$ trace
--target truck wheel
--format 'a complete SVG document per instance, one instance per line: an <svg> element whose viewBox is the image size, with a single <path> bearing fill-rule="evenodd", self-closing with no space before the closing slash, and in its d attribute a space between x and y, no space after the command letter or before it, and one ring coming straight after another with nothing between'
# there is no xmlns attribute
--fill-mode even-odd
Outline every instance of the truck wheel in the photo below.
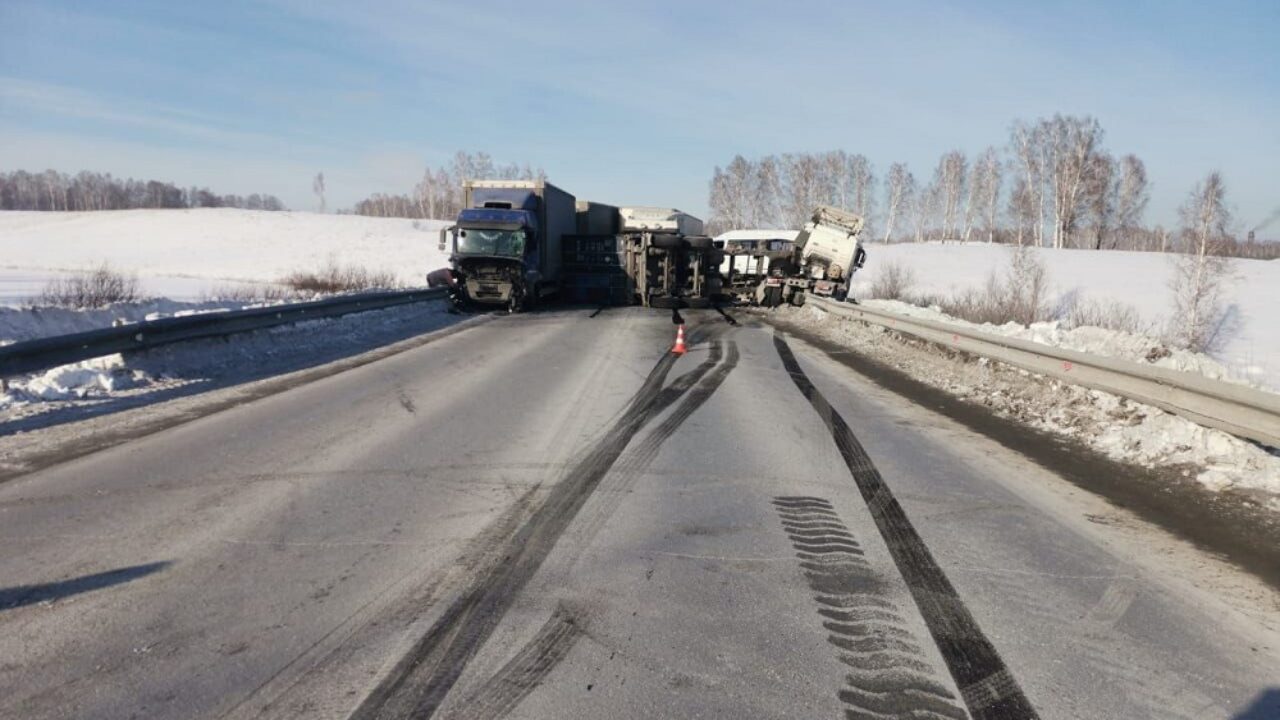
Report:
<svg viewBox="0 0 1280 720"><path fill-rule="evenodd" d="M671 309L679 307L679 299L669 296L654 296L650 298L649 306L653 308L664 309Z"/></svg>
<svg viewBox="0 0 1280 720"><path fill-rule="evenodd" d="M507 310L508 314L514 314L523 312L526 307L526 299L525 292L518 286L512 288L511 294L509 298Z"/></svg>
<svg viewBox="0 0 1280 720"><path fill-rule="evenodd" d="M651 246L661 249L670 250L677 250L684 248L684 241L681 237L674 235L655 235L651 241Z"/></svg>
<svg viewBox="0 0 1280 720"><path fill-rule="evenodd" d="M684 298L685 307L692 309L705 309L712 306L712 300L709 298L695 297L697 298Z"/></svg>
<svg viewBox="0 0 1280 720"><path fill-rule="evenodd" d="M782 287L767 287L765 293L763 305L768 308L779 307L782 303Z"/></svg>
<svg viewBox="0 0 1280 720"><path fill-rule="evenodd" d="M795 291L791 297L791 304L795 307L801 307L805 304L806 298L806 293L802 291Z"/></svg>
<svg viewBox="0 0 1280 720"><path fill-rule="evenodd" d="M697 237L688 237L684 238L685 242L691 249L698 250L709 250L713 248L713 239L709 237L695 236Z"/></svg>

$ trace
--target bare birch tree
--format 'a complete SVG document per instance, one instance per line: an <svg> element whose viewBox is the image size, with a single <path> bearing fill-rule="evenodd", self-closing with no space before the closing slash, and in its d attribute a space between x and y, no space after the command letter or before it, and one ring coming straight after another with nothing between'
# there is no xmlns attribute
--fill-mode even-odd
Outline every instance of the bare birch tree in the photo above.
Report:
<svg viewBox="0 0 1280 720"><path fill-rule="evenodd" d="M984 224L988 244L994 242L999 206L999 199L1002 180L1002 163L995 147L987 147L975 162L972 183L980 188L978 197L979 208Z"/></svg>
<svg viewBox="0 0 1280 720"><path fill-rule="evenodd" d="M1171 284L1175 306L1170 338L1177 346L1200 352L1210 350L1218 339L1221 283L1230 270L1227 259L1217 253L1227 241L1230 214L1225 202L1225 186L1219 172L1212 172L1194 188L1179 211L1181 224L1179 232L1184 251L1175 261L1175 271Z"/></svg>
<svg viewBox="0 0 1280 720"><path fill-rule="evenodd" d="M821 163L815 156L807 154L783 156L783 163L786 173L786 200L784 208L785 221L788 228L801 228L808 220L812 214L815 206L819 204L823 196Z"/></svg>
<svg viewBox="0 0 1280 720"><path fill-rule="evenodd" d="M1043 245L1044 207L1045 141L1042 127L1030 125L1022 121L1015 121L1011 129L1011 148L1019 168L1021 177L1015 187L1015 192L1011 199L1011 213L1019 222L1017 233L1019 247L1024 244L1024 230L1029 226L1031 231L1030 238L1036 246Z"/></svg>
<svg viewBox="0 0 1280 720"><path fill-rule="evenodd" d="M1118 235L1118 246L1131 250L1135 232L1141 227L1143 215L1149 200L1149 188L1145 166L1141 160L1130 153L1121 158L1119 165L1119 177L1116 202L1115 217Z"/></svg>
<svg viewBox="0 0 1280 720"><path fill-rule="evenodd" d="M842 206L862 216L867 224L866 234L870 235L870 226L874 209L874 187L875 181L872 165L866 157L860 154L849 155L845 164L845 171L851 191L851 196L847 205Z"/></svg>
<svg viewBox="0 0 1280 720"><path fill-rule="evenodd" d="M1088 219L1089 232L1092 237L1089 243L1095 251L1103 249L1104 243L1109 242L1112 249L1116 245L1112 226L1114 221L1118 186L1116 180L1116 163L1108 153L1095 153L1089 161L1084 177L1082 195L1085 215Z"/></svg>
<svg viewBox="0 0 1280 720"><path fill-rule="evenodd" d="M934 174L933 186L937 189L942 213L942 239L952 239L957 229L957 222L966 179L966 159L961 151L950 151L941 158Z"/></svg>
<svg viewBox="0 0 1280 720"><path fill-rule="evenodd" d="M891 242L895 222L901 212L910 207L915 191L915 179L904 163L896 163L890 166L886 179L886 209L884 242Z"/></svg>
<svg viewBox="0 0 1280 720"><path fill-rule="evenodd" d="M1048 160L1048 179L1050 184L1054 218L1053 245L1057 248L1069 247L1082 205L1082 194L1086 175L1101 142L1103 131L1095 118L1055 115L1051 120L1041 121L1046 133Z"/></svg>
<svg viewBox="0 0 1280 720"><path fill-rule="evenodd" d="M326 213L325 181L323 172L318 172L313 181L313 192L317 195L319 202L319 213Z"/></svg>
<svg viewBox="0 0 1280 720"><path fill-rule="evenodd" d="M771 155L761 159L756 165L756 176L752 191L752 204L754 212L752 220L755 227L768 228L775 228L782 225L781 211L782 184L779 160Z"/></svg>

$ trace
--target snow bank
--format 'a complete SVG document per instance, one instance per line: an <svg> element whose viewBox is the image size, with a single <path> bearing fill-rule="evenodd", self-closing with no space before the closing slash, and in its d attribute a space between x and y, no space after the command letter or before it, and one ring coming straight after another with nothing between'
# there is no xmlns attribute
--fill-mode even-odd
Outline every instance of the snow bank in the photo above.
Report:
<svg viewBox="0 0 1280 720"><path fill-rule="evenodd" d="M935 307L925 308L898 301L880 300L866 300L863 305L909 316L962 326L990 334L1016 338L1051 346L1175 370L1200 374L1210 378L1271 390L1253 377L1243 376L1217 360L1207 355L1171 348L1158 338L1095 327L1085 326L1067 329L1058 321L1035 323L1027 327L1012 322L1001 326L972 323L946 315Z"/></svg>
<svg viewBox="0 0 1280 720"><path fill-rule="evenodd" d="M133 388L150 381L145 373L126 367L123 357L117 354L55 368L34 376L16 381L9 390L0 394L0 408L28 402L68 400Z"/></svg>
<svg viewBox="0 0 1280 720"><path fill-rule="evenodd" d="M1036 249L1046 266L1054 303L1069 299L1130 305L1151 326L1164 329L1170 320L1172 294L1168 286L1173 273L1173 257L1169 254L1110 251ZM1280 321L1276 316L1280 308L1280 261L1270 261L1233 259L1232 271L1223 288L1223 301L1227 314L1223 330L1225 342L1212 356L1225 370L1205 369L1206 374L1226 372L1218 377L1239 378L1280 390ZM915 277L911 293L949 296L968 289L981 289L992 272L1004 275L1012 251L1006 246L979 244L871 244L867 245L869 257L865 268L854 277L854 293L864 292L890 262L911 268Z"/></svg>
<svg viewBox="0 0 1280 720"><path fill-rule="evenodd" d="M293 212L267 212L223 208L178 210L137 210L81 213L0 211L0 301L17 305L43 286L44 279L64 272L84 270L106 262L119 270L137 273L145 295L199 299L216 289L234 283L271 283L294 271L318 268L331 261L390 273L406 284L423 284L426 273L447 264L447 255L437 250L438 230L450 224L445 221L384 218Z"/></svg>
<svg viewBox="0 0 1280 720"><path fill-rule="evenodd" d="M207 312L218 312L246 307L245 303L224 301L194 302L181 302L163 299L134 303L118 303L103 309L77 310L47 307L27 308L12 308L0 307L0 346L12 343L39 338L81 332L145 320Z"/></svg>
<svg viewBox="0 0 1280 720"><path fill-rule="evenodd" d="M994 410L1000 415L1084 443L1116 460L1192 472L1201 484L1214 491L1227 489L1260 494L1272 509L1280 510L1280 455L1218 430L1207 428L1159 409L1106 393L1046 378L984 358L969 363L921 345L899 340L899 335L881 327L829 315L815 306L800 308L785 307L777 310L786 320L895 366L918 380Z"/></svg>
<svg viewBox="0 0 1280 720"><path fill-rule="evenodd" d="M185 386L212 387L235 384L344 357L427 333L458 321L462 316L448 313L444 302L423 302L332 318L311 320L218 338L187 341L123 355L118 354L53 368L47 371L10 379L7 390L0 392L0 422L17 422L32 416L124 400L143 405Z"/></svg>

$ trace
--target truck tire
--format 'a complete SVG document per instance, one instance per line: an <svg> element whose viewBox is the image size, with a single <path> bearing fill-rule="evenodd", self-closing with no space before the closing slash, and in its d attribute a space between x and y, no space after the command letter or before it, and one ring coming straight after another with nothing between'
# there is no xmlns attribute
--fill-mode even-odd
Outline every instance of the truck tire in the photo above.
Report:
<svg viewBox="0 0 1280 720"><path fill-rule="evenodd" d="M712 306L712 300L709 298L683 298L684 306L691 309L705 309Z"/></svg>
<svg viewBox="0 0 1280 720"><path fill-rule="evenodd" d="M684 248L684 241L681 237L674 235L655 235L651 240L651 246L656 248L668 250L677 250Z"/></svg>
<svg viewBox="0 0 1280 720"><path fill-rule="evenodd" d="M782 305L782 287L769 287L765 290L763 306L767 308L773 308Z"/></svg>
<svg viewBox="0 0 1280 720"><path fill-rule="evenodd" d="M679 307L679 299L669 296L654 296L650 298L649 306L653 308L664 309L673 309Z"/></svg>
<svg viewBox="0 0 1280 720"><path fill-rule="evenodd" d="M688 237L684 238L685 242L691 249L698 250L709 250L713 248L713 239L709 237L695 236L697 237Z"/></svg>

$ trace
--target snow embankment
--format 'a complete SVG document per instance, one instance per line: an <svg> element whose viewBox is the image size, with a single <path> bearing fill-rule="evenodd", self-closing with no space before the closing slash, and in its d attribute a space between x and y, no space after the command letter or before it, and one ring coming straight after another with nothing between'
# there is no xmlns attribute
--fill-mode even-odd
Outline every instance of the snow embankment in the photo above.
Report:
<svg viewBox="0 0 1280 720"><path fill-rule="evenodd" d="M115 270L137 274L144 295L199 301L228 286L258 283L275 283L292 272L316 269L332 262L392 274L403 284L422 285L427 272L447 265L447 255L437 249L438 231L449 222L293 212L267 212L223 208L215 209L102 211L98 212L0 212L0 302L22 305L43 286L43 279L108 264Z"/></svg>
<svg viewBox="0 0 1280 720"><path fill-rule="evenodd" d="M1024 326L1011 322L1003 325L977 324L946 315L936 307L926 308L899 301L881 300L865 300L862 305L908 316L961 326L989 334L1021 339L1045 345L1179 371L1199 374L1206 377L1267 390L1272 389L1252 377L1243 376L1218 360L1204 354L1171 348L1160 338L1089 326L1065 328L1061 321L1048 321Z"/></svg>
<svg viewBox="0 0 1280 720"><path fill-rule="evenodd" d="M0 308L0 346L40 338L75 333L167 317L179 317L201 313L221 312L249 307L245 303L228 301L182 302L165 299L158 299L132 303L117 303L105 308L80 310L52 307Z"/></svg>
<svg viewBox="0 0 1280 720"><path fill-rule="evenodd" d="M1157 336L1169 326L1173 309L1172 279L1174 255L1159 253L1034 248L1047 270L1051 307L1063 307L1075 301L1130 306ZM1221 289L1224 314L1220 328L1220 341L1211 356L1220 366L1178 367L1226 379L1246 380L1251 384L1280 390L1280 282L1280 261L1234 259ZM879 274L893 264L909 269L914 279L908 293L921 296L951 296L969 290L981 290L992 273L1003 276L1010 262L1011 248L1002 245L921 243L887 245L872 243L867 246L869 256L865 268L855 275L853 293L864 296ZM1080 342L1084 351L1132 358L1128 342L1113 338L1102 340L1100 345L1085 334L1069 335L1071 331L1047 327L1030 330L1030 334L1069 348Z"/></svg>
<svg viewBox="0 0 1280 720"><path fill-rule="evenodd" d="M20 429L23 419L48 413L120 404L137 405L201 389L237 384L326 362L427 333L458 321L461 316L448 313L444 302L423 302L332 318L312 320L215 338L186 341L126 355L117 354L75 363L8 380L7 388L0 392L0 428L10 425Z"/></svg>

